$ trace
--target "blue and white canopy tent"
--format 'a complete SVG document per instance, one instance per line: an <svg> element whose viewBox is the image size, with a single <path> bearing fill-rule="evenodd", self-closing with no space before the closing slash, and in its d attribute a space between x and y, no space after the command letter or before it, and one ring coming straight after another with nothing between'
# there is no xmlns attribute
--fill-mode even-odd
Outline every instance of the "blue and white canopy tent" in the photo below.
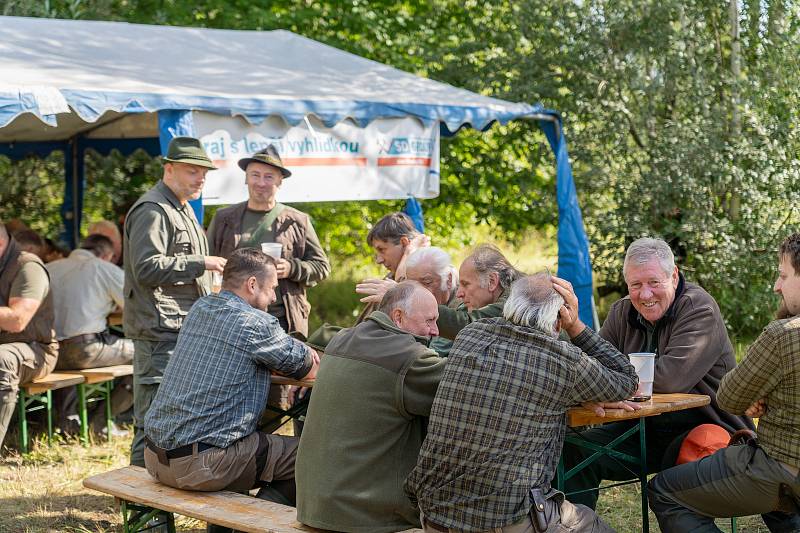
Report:
<svg viewBox="0 0 800 533"><path fill-rule="evenodd" d="M379 121L409 119L436 133L435 164L430 166L433 182L419 191L403 184L373 189L366 196L354 185L352 198L399 198L411 194L422 198L438 195L438 135L451 136L464 126L486 131L492 124L521 119L538 121L555 155L559 214L558 243L559 275L572 281L581 303L580 316L587 325L596 323L592 310L592 276L587 239L578 202L559 114L542 106L514 103L487 97L392 68L282 30L257 32L136 25L127 23L0 17L0 154L16 159L34 155L43 157L56 150L65 152L65 192L62 210L66 240L73 245L78 242L84 183L84 151L91 148L104 155L115 149L127 154L142 148L153 156L164 152L171 138L177 135L199 135L197 122L231 121L233 130L279 121L287 129L306 127L315 136L317 130L332 130L342 124L365 129ZM371 177L386 181L386 176L374 172ZM202 218L202 204L193 205ZM420 207L412 197L411 208Z"/></svg>

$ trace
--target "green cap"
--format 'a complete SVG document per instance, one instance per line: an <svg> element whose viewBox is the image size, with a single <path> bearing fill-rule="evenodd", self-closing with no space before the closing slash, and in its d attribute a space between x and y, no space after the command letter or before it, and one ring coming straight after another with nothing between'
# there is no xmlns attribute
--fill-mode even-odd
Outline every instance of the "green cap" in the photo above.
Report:
<svg viewBox="0 0 800 533"><path fill-rule="evenodd" d="M237 162L241 169L246 171L248 165L253 162L263 163L274 167L281 171L284 178L287 178L291 176L291 172L284 167L281 159L276 148L271 144L265 148L253 154L251 157L241 159Z"/></svg>
<svg viewBox="0 0 800 533"><path fill-rule="evenodd" d="M199 140L192 137L175 137L169 143L167 155L162 159L167 162L190 164L211 169L216 169Z"/></svg>

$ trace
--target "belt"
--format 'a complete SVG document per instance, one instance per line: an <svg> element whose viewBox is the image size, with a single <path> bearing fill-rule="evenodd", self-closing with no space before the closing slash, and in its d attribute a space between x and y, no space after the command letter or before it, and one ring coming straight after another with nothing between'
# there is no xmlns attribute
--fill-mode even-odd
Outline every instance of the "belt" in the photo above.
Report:
<svg viewBox="0 0 800 533"><path fill-rule="evenodd" d="M423 526L426 526L437 531L440 531L444 533L449 533L450 529L446 527L442 526L431 521L427 518L423 516Z"/></svg>
<svg viewBox="0 0 800 533"><path fill-rule="evenodd" d="M94 333L84 334L65 339L58 341L62 344L83 343L87 343L94 342L98 339L98 334Z"/></svg>
<svg viewBox="0 0 800 533"><path fill-rule="evenodd" d="M197 454L212 448L217 448L214 446L200 442L186 445L172 449L165 449L158 446L151 440L145 436L145 445L158 456L160 462L165 465L169 465L169 460L180 458L192 455L194 452L194 446L197 445Z"/></svg>

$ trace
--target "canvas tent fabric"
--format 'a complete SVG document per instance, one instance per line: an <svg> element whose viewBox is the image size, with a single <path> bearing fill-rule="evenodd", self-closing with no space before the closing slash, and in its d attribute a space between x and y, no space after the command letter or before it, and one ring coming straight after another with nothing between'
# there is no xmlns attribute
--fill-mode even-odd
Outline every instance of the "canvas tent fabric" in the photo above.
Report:
<svg viewBox="0 0 800 533"><path fill-rule="evenodd" d="M485 130L493 124L522 119L539 121L556 155L559 218L559 274L573 282L581 302L581 319L591 325L591 271L588 250L559 115L540 106L503 101L420 77L337 49L287 31L242 31L139 25L115 22L0 17L0 153L16 159L30 155L44 156L56 149L65 151L65 199L62 211L67 237L75 244L80 220L83 180L83 153L88 147L105 153L118 146L126 153L141 147L154 155L160 144L162 154L173 135L192 134L191 111L200 110L227 116L242 116L255 125L270 116L280 116L293 125L311 113L330 126L348 117L362 125L381 117L415 117L426 123L439 123L444 136L455 134L462 126Z"/></svg>

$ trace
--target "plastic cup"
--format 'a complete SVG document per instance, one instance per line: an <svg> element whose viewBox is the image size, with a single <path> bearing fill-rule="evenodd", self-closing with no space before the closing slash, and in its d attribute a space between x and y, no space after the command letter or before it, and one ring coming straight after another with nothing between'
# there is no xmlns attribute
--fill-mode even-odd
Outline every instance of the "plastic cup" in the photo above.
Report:
<svg viewBox="0 0 800 533"><path fill-rule="evenodd" d="M636 391L633 396L632 400L637 401L647 401L652 397L652 393L654 377L655 363L655 353L630 353L629 358L635 369L638 377L638 386Z"/></svg>
<svg viewBox="0 0 800 533"><path fill-rule="evenodd" d="M283 245L279 243L261 243L262 252L270 256L275 259L280 259L281 257Z"/></svg>
<svg viewBox="0 0 800 533"><path fill-rule="evenodd" d="M218 272L214 271L212 274L212 286L211 291L216 294L220 292L223 278L222 274Z"/></svg>

